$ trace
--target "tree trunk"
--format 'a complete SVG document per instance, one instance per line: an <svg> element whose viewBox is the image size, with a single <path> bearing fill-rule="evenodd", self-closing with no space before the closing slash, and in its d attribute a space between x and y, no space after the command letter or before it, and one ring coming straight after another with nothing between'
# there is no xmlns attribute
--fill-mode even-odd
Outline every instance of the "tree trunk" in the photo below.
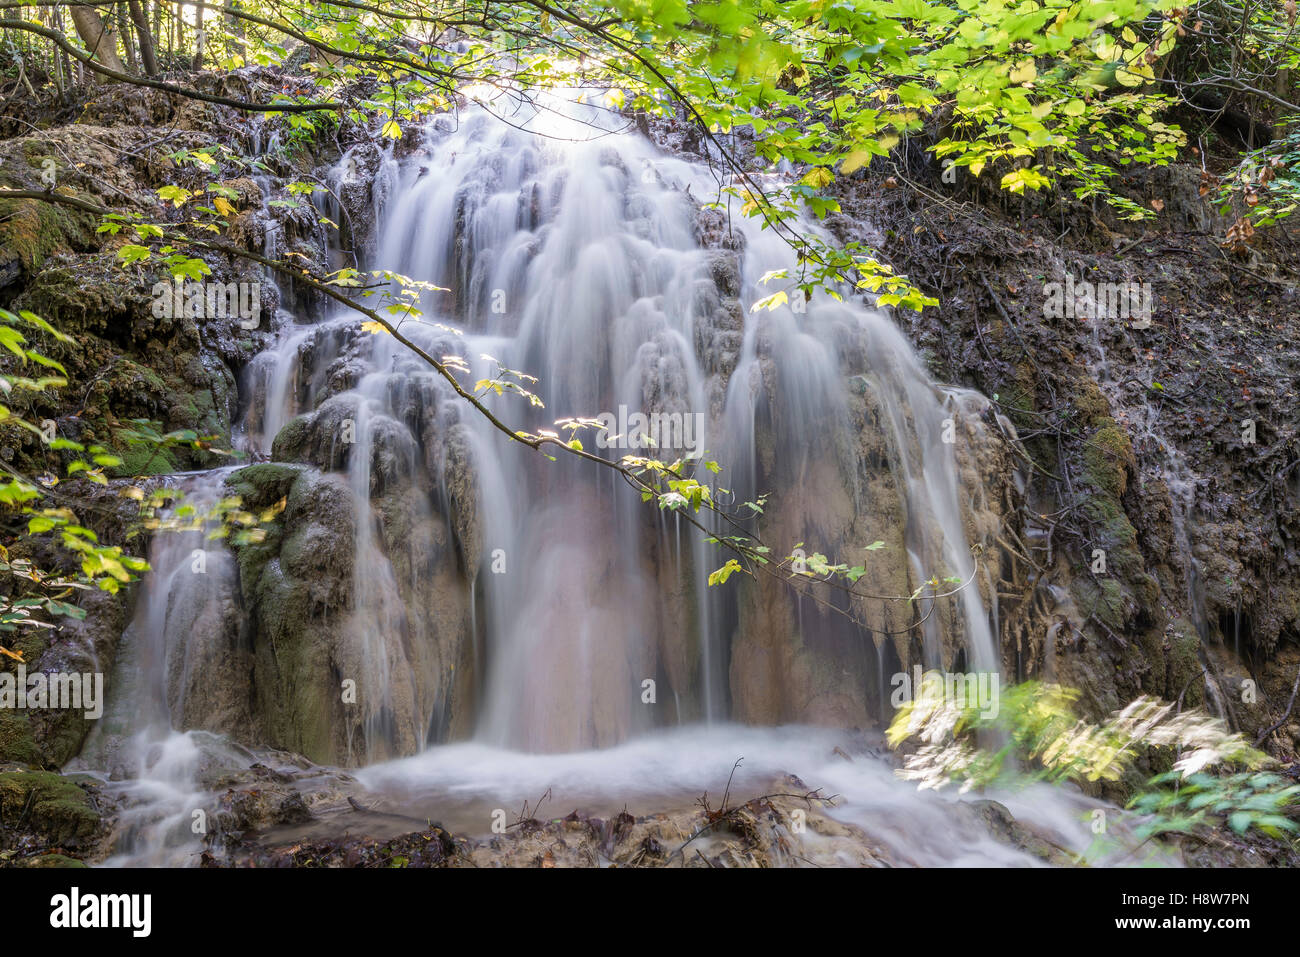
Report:
<svg viewBox="0 0 1300 957"><path fill-rule="evenodd" d="M228 34L238 39L231 43L232 50L242 59L246 52L246 47L242 40L244 36L244 21L236 16L234 12L240 9L239 0L224 0L224 18Z"/></svg>
<svg viewBox="0 0 1300 957"><path fill-rule="evenodd" d="M60 57L61 49L51 40L50 47L50 74L54 80L59 103L63 102L65 97L66 85L62 63ZM61 31L59 27L57 9L50 8L47 12L47 26L51 29Z"/></svg>
<svg viewBox="0 0 1300 957"><path fill-rule="evenodd" d="M69 87L81 86L83 80L83 75L81 62L70 56L60 47L58 51L60 56ZM61 35L65 33L65 26L60 9L56 6L53 10L56 28Z"/></svg>
<svg viewBox="0 0 1300 957"><path fill-rule="evenodd" d="M119 2L113 8L117 31L120 36L129 72L135 74L139 72L139 68L134 45L131 38L131 32L128 24L126 6Z"/></svg>
<svg viewBox="0 0 1300 957"><path fill-rule="evenodd" d="M84 84L84 69L81 61L73 57L64 50L60 49L60 51L70 87L79 87ZM55 6L54 11L58 32L65 35L65 25L60 9Z"/></svg>
<svg viewBox="0 0 1300 957"><path fill-rule="evenodd" d="M128 7L136 29L141 58L145 73L150 77L157 76L159 72L153 44L153 38L150 31L147 14L139 0L129 0Z"/></svg>
<svg viewBox="0 0 1300 957"><path fill-rule="evenodd" d="M197 71L202 70L206 41L206 32L204 24L204 18L206 7L202 4L197 4L195 8L196 18L196 44L194 57L192 63L192 70Z"/></svg>
<svg viewBox="0 0 1300 957"><path fill-rule="evenodd" d="M95 8L86 5L72 4L69 8L77 33L94 58L104 66L120 73L127 73L125 67L117 52L115 33L111 27L107 28ZM101 81L109 82L108 78L100 76Z"/></svg>
<svg viewBox="0 0 1300 957"><path fill-rule="evenodd" d="M153 4L153 24L152 35L154 42L157 46L155 48L157 55L158 47L162 44L163 36L162 30L164 21L163 14L165 3L161 0L157 0Z"/></svg>

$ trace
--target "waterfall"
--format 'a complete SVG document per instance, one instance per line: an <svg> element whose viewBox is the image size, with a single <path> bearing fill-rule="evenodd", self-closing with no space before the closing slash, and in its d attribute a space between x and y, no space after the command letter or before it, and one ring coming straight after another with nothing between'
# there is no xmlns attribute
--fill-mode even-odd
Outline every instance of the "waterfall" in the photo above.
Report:
<svg viewBox="0 0 1300 957"><path fill-rule="evenodd" d="M911 591L934 574L967 583L973 576L952 444L953 401L935 388L893 320L880 312L819 293L806 303L753 313L751 305L769 292L759 277L795 265L790 247L724 202L725 238L711 249L701 243L701 199L720 195L708 169L660 154L638 134L605 131L612 121L597 109L566 105L510 126L480 111L434 122L423 155L401 165L383 211L377 262L402 274L450 287L422 297L426 323L403 327L436 354L459 354L474 367L473 379L493 376L496 363L537 376L543 410L518 401L493 403L510 424L536 431L573 416L618 418L619 409L702 425L691 449L715 456L737 503L773 491L781 500L762 525L830 554L868 543L853 538L854 515L871 506L864 456L855 439L846 380L857 375L870 398L898 488ZM643 504L582 462L549 462L507 443L476 415L459 415L472 440L483 541L470 579L481 593L484 677L478 732L483 739L535 750L609 745L657 721L639 701L644 680L670 672L680 717L719 719L729 715L728 654L747 600L715 594L703 581L723 557L696 535L685 556L667 546L681 531L647 520ZM998 658L978 588L960 590L957 616L929 615L924 628L926 665L952 665L956 646L972 669L997 670ZM378 409L384 389L401 392L412 362L381 341L374 343L362 388ZM813 613L804 626L830 634L843 626ZM769 716L773 721L807 716L797 703ZM354 454L352 482L359 496L367 487ZM437 333L434 322L463 329L464 339Z"/></svg>
<svg viewBox="0 0 1300 957"><path fill-rule="evenodd" d="M729 556L675 514L646 503L614 473L566 455L545 456L510 441L454 394L446 381L393 337L364 330L355 312L280 318L270 345L245 371L236 444L269 470L283 525L258 554L160 535L152 548L150 578L122 650L145 681L114 689L120 707L149 716L143 748L169 746L172 790L192 802L196 761L240 764L239 750L221 740L300 751L321 762L370 765L459 739L489 753L559 754L696 740L710 726L734 737L734 724L869 727L887 721L890 675L913 666L999 672L993 587L971 550L997 520L974 467L994 416L982 395L935 385L893 318L842 289L756 310L774 270L796 275L795 253L778 235L745 216L706 165L665 155L616 115L589 104L558 100L503 122L479 108L433 120L408 156L381 155L371 199L378 228L373 265L440 287L421 293L422 317L401 322L401 331L434 357L460 357L466 386L519 370L541 405L508 391L484 400L512 428L539 431L570 417L598 418L611 428L576 432L586 449L616 461L627 453L674 459L687 453L718 462L717 499L781 558L800 562L817 552L865 569L857 595L804 579L796 591L772 576L706 583ZM186 483L197 506L250 484L244 471L222 470ZM82 766L126 775L146 788L159 760L121 770L98 744L83 755ZM351 151L328 178L332 196L359 188L358 160ZM149 818L155 834L183 823L167 802ZM756 747L789 753L787 733L749 739ZM202 583L184 569L198 547L209 559ZM340 683L356 683L356 702L339 696ZM761 515L743 506L767 495ZM701 512L717 535L731 530Z"/></svg>
<svg viewBox="0 0 1300 957"><path fill-rule="evenodd" d="M861 726L881 720L884 661L997 672L1000 660L981 588L991 593L991 575L977 576L968 532L984 503L960 476L961 445L978 442L988 402L973 392L937 388L891 317L856 301L847 288L756 310L774 270L796 274L795 254L780 236L743 215L706 166L667 156L598 106L559 100L502 122L482 109L434 119L412 156L381 156L376 191L377 265L442 288L421 293L422 318L405 320L401 330L434 356L458 356L468 367L467 386L509 368L535 376L539 407L508 391L486 401L512 429L555 429L557 419L597 416L610 430L576 432L584 447L615 460L628 452L671 459L687 453L718 461L720 499L782 558L794 547L866 567L864 597L810 584L798 595L773 577L709 587L707 575L730 556L671 513L657 514L614 474L563 455L556 461L512 443L452 393L446 382L392 337L362 332L356 314L339 314L310 325L288 320L247 372L240 442L258 458L296 459L345 478L351 505L349 618L333 664L363 690L357 751L349 728L348 761L409 754L445 737L452 708L472 708L472 733L483 742L541 752L609 746L657 726L736 718L761 725L798 721ZM462 580L473 702L449 704L450 684L423 652L438 616L402 596L423 556L394 545L394 510L409 524L444 523L439 563ZM327 179L338 192L359 179L351 152ZM314 430L310 455L284 438L293 423ZM760 495L770 496L760 517L742 506ZM663 433L657 449L643 440L647 422ZM918 615L897 598L919 590Z"/></svg>

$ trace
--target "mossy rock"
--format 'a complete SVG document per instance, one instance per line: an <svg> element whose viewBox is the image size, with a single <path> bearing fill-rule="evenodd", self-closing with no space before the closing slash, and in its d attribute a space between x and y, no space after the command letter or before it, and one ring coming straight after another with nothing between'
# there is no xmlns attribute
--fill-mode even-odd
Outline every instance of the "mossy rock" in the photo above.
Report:
<svg viewBox="0 0 1300 957"><path fill-rule="evenodd" d="M1123 496L1128 486L1128 478L1135 465L1134 455L1130 439L1113 420L1107 419L1105 424L1090 435L1086 441L1083 448L1085 476L1091 484L1117 498Z"/></svg>
<svg viewBox="0 0 1300 957"><path fill-rule="evenodd" d="M312 433L311 422L308 416L300 416L293 419L280 429L272 442L272 457L277 461L293 461L301 458Z"/></svg>
<svg viewBox="0 0 1300 957"><path fill-rule="evenodd" d="M135 446L118 451L122 464L109 470L114 477L130 477L171 474L182 470L177 462L172 449L155 447Z"/></svg>
<svg viewBox="0 0 1300 957"><path fill-rule="evenodd" d="M191 318L154 316L152 276L123 271L110 252L82 255L59 255L33 276L14 305L38 313L76 340L72 343L40 342L41 350L64 365L77 390L78 413L69 416L64 396L32 396L30 409L19 409L31 419L50 418L57 421L60 435L86 445L102 444L125 461L108 472L115 477L160 474L227 464L217 453L181 444L159 452L132 447L121 434L133 419L156 423L161 433L188 430L220 449L230 447L230 421L236 407L237 381L223 355L225 327L205 326ZM43 461L31 463L35 468L60 470L73 457L65 455L62 463Z"/></svg>
<svg viewBox="0 0 1300 957"><path fill-rule="evenodd" d="M1203 702L1205 697L1204 681L1198 679L1203 670L1199 659L1200 639L1193 624L1185 619L1177 619L1173 625L1174 630L1170 643L1167 672L1168 678L1166 694L1172 701L1182 695L1184 708L1197 705Z"/></svg>
<svg viewBox="0 0 1300 957"><path fill-rule="evenodd" d="M28 273L38 269L54 252L85 248L95 241L95 217L90 213L36 200L0 200L0 249L13 251Z"/></svg>
<svg viewBox="0 0 1300 957"><path fill-rule="evenodd" d="M1134 609L1131 597L1119 581L1113 577L1099 577L1091 580L1081 580L1077 587L1083 599L1082 607L1091 609L1093 615L1108 628L1117 633L1123 633L1130 615Z"/></svg>
<svg viewBox="0 0 1300 957"><path fill-rule="evenodd" d="M1090 377L1082 376L1074 379L1071 400L1071 404L1081 422L1094 427L1101 426L1108 422L1112 424L1110 402L1096 381Z"/></svg>
<svg viewBox="0 0 1300 957"><path fill-rule="evenodd" d="M13 862L13 866L27 868L87 868L88 866L85 862L59 853L53 853L26 858Z"/></svg>
<svg viewBox="0 0 1300 957"><path fill-rule="evenodd" d="M89 795L75 780L58 774L42 771L16 771L0 773L0 814L11 832L22 821L21 830L35 833L55 844L75 844L91 840L100 828L100 817L92 807Z"/></svg>
<svg viewBox="0 0 1300 957"><path fill-rule="evenodd" d="M345 439L350 422L356 422L358 397L349 393L328 398L311 414L298 417L286 424L275 437L272 444L272 460L279 462L307 462L327 471L343 470L347 467L353 443Z"/></svg>
<svg viewBox="0 0 1300 957"><path fill-rule="evenodd" d="M1163 627L1149 629L1138 635L1136 644L1129 649L1131 653L1139 657L1147 672L1142 681L1142 689L1156 694L1165 695L1168 684L1168 664L1163 647Z"/></svg>
<svg viewBox="0 0 1300 957"><path fill-rule="evenodd" d="M226 482L232 493L240 496L245 506L254 509L265 509L287 496L294 483L303 472L303 467L294 464L276 463L259 463L242 468L230 474Z"/></svg>
<svg viewBox="0 0 1300 957"><path fill-rule="evenodd" d="M21 306L39 314L65 333L80 338L75 344L53 347L52 354L61 361L92 345L80 339L87 335L105 338L122 345L129 344L137 320L152 321L151 309L153 277L137 275L122 269L111 252L61 256L53 259L31 278L20 299Z"/></svg>
<svg viewBox="0 0 1300 957"><path fill-rule="evenodd" d="M245 508L257 511L269 508L287 496L303 471L302 467L277 463L260 463L237 470L228 477L226 484L232 495L239 496ZM280 554L284 535L284 522L278 518L260 525L266 535L259 541L251 541L235 545L234 549L239 568L239 579L244 602L250 604L256 600L257 589L266 565Z"/></svg>
<svg viewBox="0 0 1300 957"><path fill-rule="evenodd" d="M1101 492L1090 496L1080 507L1092 530L1094 546L1105 550L1108 573L1129 581L1145 575L1144 563L1138 546L1136 530L1118 500Z"/></svg>
<svg viewBox="0 0 1300 957"><path fill-rule="evenodd" d="M34 738L27 715L21 712L7 709L0 709L0 762L11 762L30 765L41 765L44 761L44 757Z"/></svg>
<svg viewBox="0 0 1300 957"><path fill-rule="evenodd" d="M37 630L31 630L14 638L9 645L12 651L21 653L28 664L29 672L31 669L30 662L37 661L50 645L48 634Z"/></svg>

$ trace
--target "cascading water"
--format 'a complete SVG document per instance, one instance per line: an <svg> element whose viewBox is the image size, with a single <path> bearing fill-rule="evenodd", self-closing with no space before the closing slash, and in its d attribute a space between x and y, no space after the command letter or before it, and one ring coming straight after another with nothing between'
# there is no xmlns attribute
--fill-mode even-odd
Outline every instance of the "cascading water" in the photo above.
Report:
<svg viewBox="0 0 1300 957"><path fill-rule="evenodd" d="M206 800L194 780L201 764L218 762L234 768L247 765L247 751L203 730L180 730L192 726L184 707L202 681L211 641L237 626L226 598L236 572L229 552L207 539L206 528L199 523L190 530L160 534L150 554L154 570L145 581L135 617L123 635L111 683L113 690L104 718L95 724L73 768L100 774L125 805L118 821L118 855L107 863L168 863L167 848L191 833L192 811ZM173 477L171 484L184 496L184 508L199 516L220 501L228 468Z"/></svg>
<svg viewBox="0 0 1300 957"><path fill-rule="evenodd" d="M476 360L476 377L492 373L479 354L538 376L545 411L505 405L502 416L531 429L550 427L560 417L636 412L701 423L693 451L709 450L739 501L775 490L780 500L762 526L832 553L856 544L845 525L870 504L844 380L857 375L871 397L898 481L913 585L937 573L966 582L972 577L952 448L942 439L948 412L901 334L883 314L818 295L797 313L789 306L749 315L750 304L767 293L758 278L793 264L791 251L780 238L736 216L721 250L700 247L698 197L717 190L707 170L659 155L644 139L626 134L591 137L600 112L537 117L547 138L520 132L481 113L434 129L429 160L404 167L382 232L378 260L407 275L451 285L450 291L425 296L426 314L464 329L465 343L443 338L438 347ZM480 511L485 517L482 565L472 576L482 594L488 665L479 733L487 740L538 750L611 744L654 720L640 702L641 683L666 665L680 717L719 719L729 715L728 648L742 610L703 584L714 556L697 535L682 554L678 522L649 523L635 495L615 495L614 482L580 462L549 463L500 441L487 424L471 417L480 486ZM965 648L968 667L997 671L995 644L976 588L962 589L956 634L945 637L943 615L928 617L925 664L952 665L954 648ZM808 718L808 702L797 702L767 720ZM662 585L667 579L687 608L666 609ZM837 626L810 612L804 628L832 632ZM493 575L491 557L498 550L510 572Z"/></svg>
<svg viewBox="0 0 1300 957"><path fill-rule="evenodd" d="M415 156L384 159L376 177L377 265L449 288L422 294L423 320L403 322L402 331L433 356L461 356L467 385L515 369L536 376L540 409L509 393L488 401L510 426L535 431L576 415L619 421L607 457L639 452L636 422L658 417L661 457L708 450L730 503L771 495L751 529L782 553L795 545L865 565L868 599L817 586L801 595L770 579L709 588L706 577L728 557L674 515L648 506L613 473L563 455L553 461L509 440L455 396L443 378L390 336L365 332L354 314L305 325L287 321L248 371L240 443L256 457L291 461L284 541L255 582L251 563L208 548L213 574L195 586L183 569L196 544L159 537L147 589L124 649L150 679L113 688L121 709L166 703L147 723L158 740L189 756L187 728L270 736L252 743L301 748L316 760L355 764L408 756L367 770L364 783L431 803L512 798L549 774L583 777L583 796L687 790L692 768L743 747L762 769L806 761L835 778L852 816L889 806L903 842L911 790L878 767L849 774L826 766L835 733L745 730L724 722L868 727L886 716L887 677L905 665L999 672L990 578L980 577L969 546L987 532L987 504L962 471L961 442L982 435L989 404L978 394L935 387L902 334L884 313L825 295L753 312L770 272L794 269L791 249L723 202L702 210L701 198L720 195L708 168L663 155L638 134L608 131L609 115L594 107L563 102L505 125L481 110L435 120ZM317 705L280 657L295 612L271 614L292 592L319 639L303 667L325 684ZM195 760L175 760L180 772L149 817L153 846L181 821ZM119 768L97 744L81 762L155 788L159 761ZM950 845L913 853L916 863L954 861L982 846L955 823ZM295 567L345 567L342 598L308 576L294 593ZM902 597L936 576L953 597L922 601L919 628ZM192 680L196 663L233 698L226 711ZM678 782L625 780L636 762L644 769L676 764ZM335 193L357 186L357 161L349 154L330 178ZM940 833L943 804L918 805L914 826ZM343 502L328 545L317 536L325 502ZM601 783L585 750L601 747L615 770ZM335 711L341 680L356 682L354 710ZM603 446L590 429L577 434L589 451ZM201 499L232 477L213 472ZM201 620L222 608L236 623ZM247 658L213 652L246 644ZM275 740L287 719L294 740ZM474 742L425 749L460 736ZM236 748L215 759L240 763Z"/></svg>

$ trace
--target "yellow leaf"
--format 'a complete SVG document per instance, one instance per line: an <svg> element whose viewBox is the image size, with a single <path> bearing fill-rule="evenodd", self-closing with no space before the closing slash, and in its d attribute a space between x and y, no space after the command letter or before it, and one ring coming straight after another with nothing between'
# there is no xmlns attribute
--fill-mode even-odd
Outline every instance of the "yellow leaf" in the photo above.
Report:
<svg viewBox="0 0 1300 957"><path fill-rule="evenodd" d="M390 119L383 127L381 133L383 137L395 139L400 139L403 134L400 125L394 120Z"/></svg>
<svg viewBox="0 0 1300 957"><path fill-rule="evenodd" d="M1126 87L1136 87L1142 85L1143 79L1139 73L1121 66L1116 70L1115 77L1120 84Z"/></svg>
<svg viewBox="0 0 1300 957"><path fill-rule="evenodd" d="M841 175L848 175L860 168L871 160L872 153L864 149L855 149L846 156L840 168Z"/></svg>
<svg viewBox="0 0 1300 957"><path fill-rule="evenodd" d="M383 324L377 321L371 320L367 320L361 324L361 330L373 334L390 333L390 330Z"/></svg>
<svg viewBox="0 0 1300 957"><path fill-rule="evenodd" d="M223 197L218 196L213 198L213 205L222 216L232 216L235 212L234 207Z"/></svg>
<svg viewBox="0 0 1300 957"><path fill-rule="evenodd" d="M788 303L788 295L784 290L780 290L755 302L751 307L750 312L758 312L764 309L773 310Z"/></svg>
<svg viewBox="0 0 1300 957"><path fill-rule="evenodd" d="M1009 81L1014 84L1020 84L1030 82L1037 78L1037 70L1034 61L1032 59L1024 61L1012 69L1009 74Z"/></svg>

